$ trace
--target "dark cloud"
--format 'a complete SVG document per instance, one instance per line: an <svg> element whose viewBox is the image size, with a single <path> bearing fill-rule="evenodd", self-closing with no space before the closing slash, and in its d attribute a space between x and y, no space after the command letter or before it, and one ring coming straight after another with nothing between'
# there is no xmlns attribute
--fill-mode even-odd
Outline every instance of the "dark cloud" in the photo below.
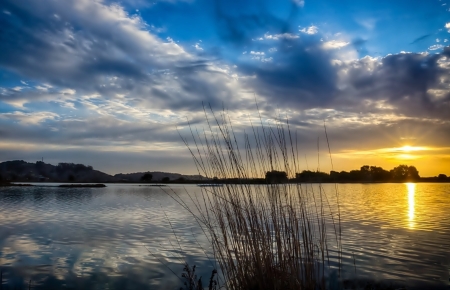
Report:
<svg viewBox="0 0 450 290"><path fill-rule="evenodd" d="M214 11L214 20L216 24L218 35L228 44L232 44L241 47L245 45L251 44L253 38L263 34L268 31L275 33L288 33L293 31L292 22L299 12L299 7L293 3L289 12L284 19L276 16L269 10L267 1L263 0L252 0L248 1L230 0L215 0Z"/></svg>
<svg viewBox="0 0 450 290"><path fill-rule="evenodd" d="M423 35L417 38L410 43L411 44L415 44L420 42L430 37L433 34L426 34L424 35Z"/></svg>
<svg viewBox="0 0 450 290"><path fill-rule="evenodd" d="M352 94L354 99L385 100L387 105L393 106L396 114L402 114L413 117L450 119L450 78L450 64L448 58L449 46L443 52L435 54L419 53L403 53L387 56L379 60L367 58L355 61L342 69L348 70L347 80L350 86L350 90L343 90L347 95Z"/></svg>
<svg viewBox="0 0 450 290"><path fill-rule="evenodd" d="M257 94L266 97L271 102L280 106L287 107L294 105L298 108L326 107L332 99L336 96L337 68L333 67L331 62L332 54L320 47L320 42L308 42L301 39L283 40L278 46L278 50L274 57L273 62L245 64L239 66L241 72L247 75L254 75L255 79L250 79L246 82L250 87L254 88Z"/></svg>

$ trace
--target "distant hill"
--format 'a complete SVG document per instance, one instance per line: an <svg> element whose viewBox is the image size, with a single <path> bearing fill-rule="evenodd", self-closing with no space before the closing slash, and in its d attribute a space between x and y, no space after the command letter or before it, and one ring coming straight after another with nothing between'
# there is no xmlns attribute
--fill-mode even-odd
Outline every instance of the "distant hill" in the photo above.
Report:
<svg viewBox="0 0 450 290"><path fill-rule="evenodd" d="M93 169L92 166L87 166L82 164L66 163L59 163L57 166L39 161L35 163L31 163L20 160L0 162L0 181L35 182L39 181L54 182L93 182L97 183L114 182L140 182L143 175L149 173L153 176L152 181L158 182L167 176L171 181L180 180L205 180L204 176L196 175L184 175L176 173L154 172L143 172L123 174L121 173L113 176L97 170Z"/></svg>

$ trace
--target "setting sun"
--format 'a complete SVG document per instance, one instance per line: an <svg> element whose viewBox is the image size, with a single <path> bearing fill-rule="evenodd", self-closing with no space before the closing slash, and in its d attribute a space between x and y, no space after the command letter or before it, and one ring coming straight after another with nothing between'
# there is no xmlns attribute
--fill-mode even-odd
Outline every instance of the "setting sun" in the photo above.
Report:
<svg viewBox="0 0 450 290"><path fill-rule="evenodd" d="M414 150L414 147L408 146L410 145L406 145L402 147L401 146L401 150L405 152L410 152Z"/></svg>

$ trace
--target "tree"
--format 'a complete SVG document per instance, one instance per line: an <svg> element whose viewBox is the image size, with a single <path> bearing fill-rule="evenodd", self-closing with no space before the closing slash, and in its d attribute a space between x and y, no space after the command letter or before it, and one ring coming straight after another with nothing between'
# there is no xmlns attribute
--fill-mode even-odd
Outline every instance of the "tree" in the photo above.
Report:
<svg viewBox="0 0 450 290"><path fill-rule="evenodd" d="M146 173L142 176L140 180L143 182L149 182L151 181L153 177L152 174L151 174L148 172Z"/></svg>
<svg viewBox="0 0 450 290"><path fill-rule="evenodd" d="M168 177L164 177L164 179L163 177L161 181L164 183L168 183L170 180L170 178Z"/></svg>
<svg viewBox="0 0 450 290"><path fill-rule="evenodd" d="M392 171L391 169L392 178L397 181L408 181L406 180L412 181L420 179L419 173L417 169L413 166L401 165L397 166L399 167L395 167Z"/></svg>
<svg viewBox="0 0 450 290"><path fill-rule="evenodd" d="M68 177L68 181L72 182L76 179L75 178L71 173Z"/></svg>
<svg viewBox="0 0 450 290"><path fill-rule="evenodd" d="M447 179L447 175L445 174L439 174L438 177L438 179L443 180ZM1 177L0 175L0 179L1 181Z"/></svg>
<svg viewBox="0 0 450 290"><path fill-rule="evenodd" d="M408 169L408 175L407 179L410 180L416 180L420 179L419 173L417 169L413 166L409 166Z"/></svg>
<svg viewBox="0 0 450 290"><path fill-rule="evenodd" d="M375 166L371 166L370 169L370 173L373 181L386 181L390 179L391 179L391 175L389 171L383 169L383 168Z"/></svg>
<svg viewBox="0 0 450 290"><path fill-rule="evenodd" d="M183 177L180 177L176 179L176 182L179 183L185 183L186 181L187 180Z"/></svg>
<svg viewBox="0 0 450 290"><path fill-rule="evenodd" d="M266 174L265 178L268 183L283 183L288 181L288 180L286 172L281 171L277 171L273 170L274 171L270 171L266 172Z"/></svg>
<svg viewBox="0 0 450 290"><path fill-rule="evenodd" d="M406 165L400 165L391 170L392 176L393 179L397 181L403 181L407 179L408 175L408 166Z"/></svg>

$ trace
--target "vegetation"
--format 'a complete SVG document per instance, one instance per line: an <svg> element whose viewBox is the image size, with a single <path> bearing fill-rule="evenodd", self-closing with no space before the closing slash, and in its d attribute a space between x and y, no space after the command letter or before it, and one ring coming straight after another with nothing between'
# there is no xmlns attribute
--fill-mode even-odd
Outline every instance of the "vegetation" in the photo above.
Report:
<svg viewBox="0 0 450 290"><path fill-rule="evenodd" d="M183 138L193 157L200 174L210 178L215 176L220 180L236 180L234 184L226 184L222 187L202 188L202 198L190 196L195 205L193 209L173 191L166 192L192 214L204 231L211 243L212 251L220 269L222 287L229 289L328 289L326 278L328 271L340 271L341 247L341 236L338 193L328 197L321 189L317 191L307 190L306 186L295 183L274 183L252 186L247 181L253 176L266 176L274 182L284 181L298 171L298 153L295 146L295 138L289 130L289 123L277 122L271 126L252 127L253 135L244 134L244 144L240 146L236 140L233 128L225 112L219 118L214 115L212 119L204 112L209 125L207 133L192 135L193 147ZM337 259L330 262L332 248ZM330 206L332 202L337 208Z"/></svg>
<svg viewBox="0 0 450 290"><path fill-rule="evenodd" d="M266 172L265 179L266 182L269 183L284 183L288 181L288 177L286 172L273 170L271 171Z"/></svg>
<svg viewBox="0 0 450 290"><path fill-rule="evenodd" d="M146 173L141 177L141 181L144 182L150 182L152 180L153 176L151 173L148 172Z"/></svg>
<svg viewBox="0 0 450 290"><path fill-rule="evenodd" d="M332 171L328 174L323 172L303 171L296 174L295 181L300 182L396 182L421 181L418 170L414 166L400 165L389 171L385 170L381 167L364 165L358 170L353 170L349 172L343 171L340 172Z"/></svg>

